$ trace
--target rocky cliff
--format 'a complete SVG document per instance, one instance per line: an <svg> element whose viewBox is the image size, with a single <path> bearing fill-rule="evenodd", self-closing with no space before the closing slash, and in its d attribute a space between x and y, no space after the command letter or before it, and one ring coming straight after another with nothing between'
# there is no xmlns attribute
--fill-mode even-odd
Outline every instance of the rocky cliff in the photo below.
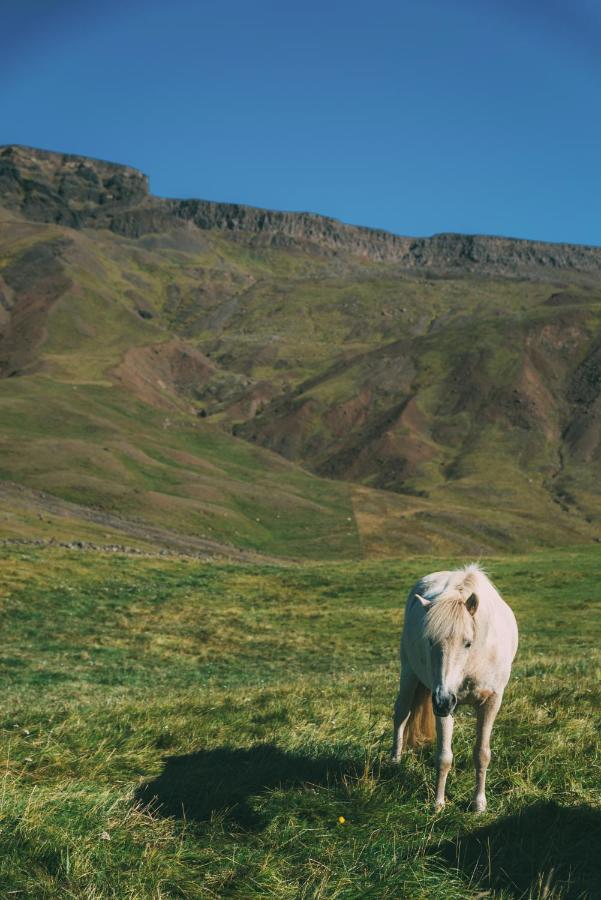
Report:
<svg viewBox="0 0 601 900"><path fill-rule="evenodd" d="M183 200L159 198L150 194L147 177L134 168L84 157L12 145L0 148L0 204L32 221L57 223L76 228L104 228L134 239L146 234L177 229L187 225L203 230L221 230L234 240L254 245L292 247L296 245L320 255L348 255L372 261L395 263L402 269L442 274L467 273L524 277L557 276L560 272L595 277L601 274L601 248L567 244L556 244L499 237L441 234L426 238L401 237L384 231L349 225L328 217L304 212L280 212L241 205L201 200Z"/></svg>

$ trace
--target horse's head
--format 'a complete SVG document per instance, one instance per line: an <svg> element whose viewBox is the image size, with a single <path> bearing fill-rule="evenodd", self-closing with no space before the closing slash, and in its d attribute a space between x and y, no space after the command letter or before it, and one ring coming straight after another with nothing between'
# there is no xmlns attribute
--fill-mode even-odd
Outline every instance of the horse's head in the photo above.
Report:
<svg viewBox="0 0 601 900"><path fill-rule="evenodd" d="M464 677L467 664L476 633L475 616L478 606L478 597L473 592L465 601L459 594L440 598L433 602L418 595L415 596L426 612L423 634L428 646L432 679L432 697L433 709L436 716L443 717L451 715L457 704L457 694Z"/></svg>

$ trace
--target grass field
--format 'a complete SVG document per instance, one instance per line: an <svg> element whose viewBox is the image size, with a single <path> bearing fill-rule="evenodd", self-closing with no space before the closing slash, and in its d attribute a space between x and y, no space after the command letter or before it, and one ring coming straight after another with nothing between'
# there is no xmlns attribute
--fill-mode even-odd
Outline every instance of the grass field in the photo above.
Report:
<svg viewBox="0 0 601 900"><path fill-rule="evenodd" d="M601 550L592 548L486 560L496 584L516 610L522 645L495 732L488 790L489 812L479 818L466 811L472 786L471 747L474 724L469 710L458 714L448 804L443 814L433 815L433 771L429 749L408 755L397 770L388 764L390 717L397 679L397 645L405 593L415 576L450 563L439 559L269 566L247 566L50 549L1 549L2 677L0 824L0 896L60 898L446 898L601 897L601 803L599 755Z"/></svg>

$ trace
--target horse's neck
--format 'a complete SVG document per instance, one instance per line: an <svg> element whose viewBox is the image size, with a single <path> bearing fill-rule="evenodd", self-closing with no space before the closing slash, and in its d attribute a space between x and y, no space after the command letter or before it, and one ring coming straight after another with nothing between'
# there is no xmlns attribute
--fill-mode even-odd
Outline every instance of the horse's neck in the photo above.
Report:
<svg viewBox="0 0 601 900"><path fill-rule="evenodd" d="M477 638L484 646L497 641L498 637L495 622L494 608L491 603L480 604L476 616L475 621Z"/></svg>

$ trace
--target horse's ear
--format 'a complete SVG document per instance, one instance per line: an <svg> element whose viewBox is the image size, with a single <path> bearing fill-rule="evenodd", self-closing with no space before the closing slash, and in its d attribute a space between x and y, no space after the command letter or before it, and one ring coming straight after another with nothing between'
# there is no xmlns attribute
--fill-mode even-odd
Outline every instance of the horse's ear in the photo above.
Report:
<svg viewBox="0 0 601 900"><path fill-rule="evenodd" d="M431 601L428 600L424 598L420 595L416 593L414 596L420 603L424 609L426 609L431 606Z"/></svg>
<svg viewBox="0 0 601 900"><path fill-rule="evenodd" d="M474 616L477 610L479 602L477 595L473 592L466 601L466 607L469 613Z"/></svg>

